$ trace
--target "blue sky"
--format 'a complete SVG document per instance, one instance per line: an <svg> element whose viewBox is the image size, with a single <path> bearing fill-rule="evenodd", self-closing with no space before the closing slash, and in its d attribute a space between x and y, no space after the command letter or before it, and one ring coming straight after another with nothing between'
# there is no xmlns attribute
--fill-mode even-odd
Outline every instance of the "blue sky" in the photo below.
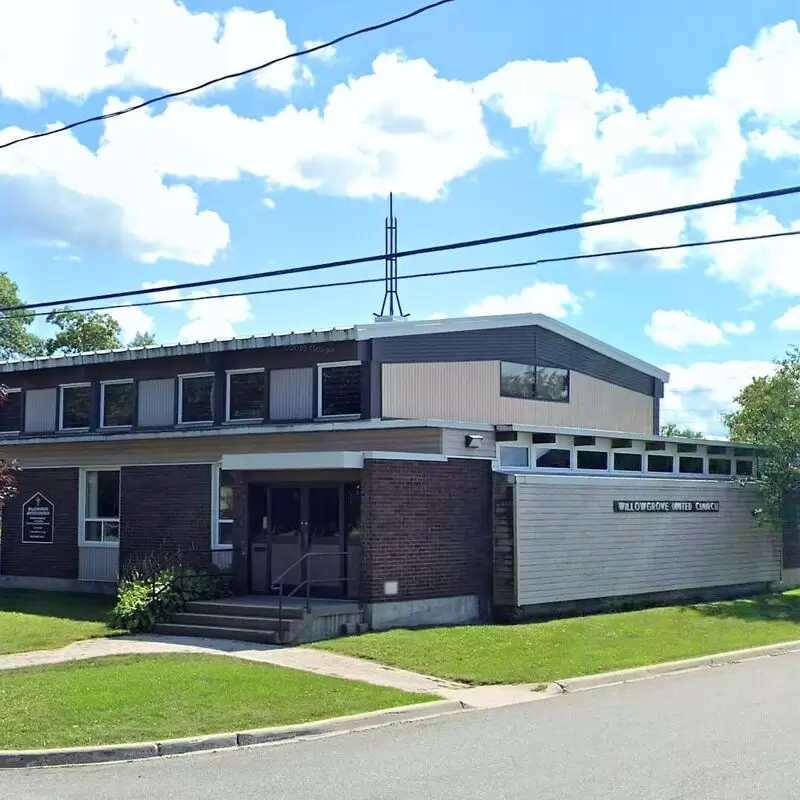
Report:
<svg viewBox="0 0 800 800"><path fill-rule="evenodd" d="M657 6L620 1L567 3L458 1L408 22L346 43L321 57L299 59L180 102L0 151L0 261L31 301L223 276L381 252L387 193L394 190L401 250L800 183L800 100L792 83L800 70L800 11L790 0L682 0ZM659 257L600 260L401 283L401 301L414 318L533 311L549 314L672 372L664 417L720 433L718 416L739 389L793 344L800 325L800 246L791 239L778 243L724 246ZM0 32L0 141L198 82L411 10L410 0L309 2L176 0L30 0L9 11ZM174 306L114 310L127 336L147 328L162 342L367 323L380 306L383 288L378 285L228 300L173 294ZM761 205L619 226L401 261L401 274L800 228L800 201L788 198ZM250 289L381 275L381 263L241 286Z"/></svg>

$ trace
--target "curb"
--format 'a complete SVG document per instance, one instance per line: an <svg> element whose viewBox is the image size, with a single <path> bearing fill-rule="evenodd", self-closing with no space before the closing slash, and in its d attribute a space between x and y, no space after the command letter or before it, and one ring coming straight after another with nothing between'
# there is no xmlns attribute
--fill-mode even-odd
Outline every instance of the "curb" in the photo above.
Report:
<svg viewBox="0 0 800 800"><path fill-rule="evenodd" d="M751 660L800 652L800 640L769 645L733 651L707 656L699 657L628 669L556 681L549 684L545 690L547 694L561 694L583 691L637 681L704 668L722 666Z"/></svg>
<svg viewBox="0 0 800 800"><path fill-rule="evenodd" d="M307 723L277 727L154 742L30 751L0 751L0 770L6 769L95 764L172 756L204 751L239 748L254 745L352 732L404 722L418 721L463 711L467 706L458 700L442 700Z"/></svg>

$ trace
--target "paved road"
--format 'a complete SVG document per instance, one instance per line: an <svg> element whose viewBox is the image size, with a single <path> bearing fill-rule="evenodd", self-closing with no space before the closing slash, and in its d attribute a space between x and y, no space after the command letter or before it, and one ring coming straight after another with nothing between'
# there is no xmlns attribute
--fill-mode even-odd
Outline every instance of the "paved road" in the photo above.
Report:
<svg viewBox="0 0 800 800"><path fill-rule="evenodd" d="M579 800L742 800L756 797L795 800L800 792L800 653L537 701L526 705L470 712L464 715L323 739L226 753L201 754L166 760L91 767L0 773L0 797L27 800L241 800L294 797L310 800L391 798L395 800L495 800L526 797Z"/></svg>

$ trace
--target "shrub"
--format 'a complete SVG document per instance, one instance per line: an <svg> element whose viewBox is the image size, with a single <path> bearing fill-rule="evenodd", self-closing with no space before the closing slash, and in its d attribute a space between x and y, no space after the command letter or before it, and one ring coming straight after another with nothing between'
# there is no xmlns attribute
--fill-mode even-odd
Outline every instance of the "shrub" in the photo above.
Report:
<svg viewBox="0 0 800 800"><path fill-rule="evenodd" d="M150 632L158 623L166 621L175 613L182 611L190 601L215 599L227 594L227 588L219 578L199 570L164 568L150 575L134 568L119 584L116 604L111 613L111 624L132 633Z"/></svg>

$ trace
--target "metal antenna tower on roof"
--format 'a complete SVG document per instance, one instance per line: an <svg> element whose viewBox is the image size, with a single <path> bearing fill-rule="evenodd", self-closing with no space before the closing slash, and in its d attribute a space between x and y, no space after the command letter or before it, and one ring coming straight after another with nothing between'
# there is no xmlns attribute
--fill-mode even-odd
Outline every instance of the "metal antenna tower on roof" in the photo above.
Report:
<svg viewBox="0 0 800 800"><path fill-rule="evenodd" d="M393 213L393 193L389 193L389 214L385 222L385 292L380 314L374 314L376 322L394 320L398 318L405 318L410 315L403 313L398 292L398 263L396 254L398 251L397 220Z"/></svg>

